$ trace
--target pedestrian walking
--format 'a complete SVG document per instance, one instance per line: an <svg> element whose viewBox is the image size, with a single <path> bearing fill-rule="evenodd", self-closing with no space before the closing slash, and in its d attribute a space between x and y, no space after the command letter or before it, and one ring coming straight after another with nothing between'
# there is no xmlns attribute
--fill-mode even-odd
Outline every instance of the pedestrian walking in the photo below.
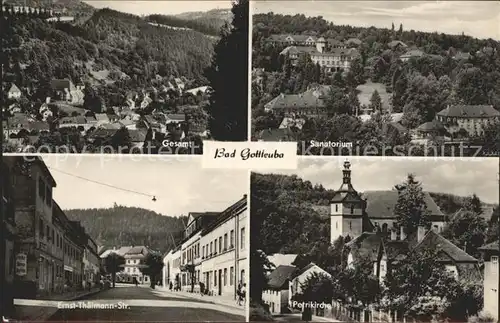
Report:
<svg viewBox="0 0 500 323"><path fill-rule="evenodd" d="M241 305L242 297L242 286L241 281L238 285L237 290L237 305Z"/></svg>
<svg viewBox="0 0 500 323"><path fill-rule="evenodd" d="M172 291L173 285L171 281L169 284L169 290Z"/></svg>
<svg viewBox="0 0 500 323"><path fill-rule="evenodd" d="M133 281L136 287L138 286L138 281L136 277L135 278L134 276Z"/></svg>
<svg viewBox="0 0 500 323"><path fill-rule="evenodd" d="M199 281L200 293L201 296L203 296L205 292L205 287L203 282Z"/></svg>

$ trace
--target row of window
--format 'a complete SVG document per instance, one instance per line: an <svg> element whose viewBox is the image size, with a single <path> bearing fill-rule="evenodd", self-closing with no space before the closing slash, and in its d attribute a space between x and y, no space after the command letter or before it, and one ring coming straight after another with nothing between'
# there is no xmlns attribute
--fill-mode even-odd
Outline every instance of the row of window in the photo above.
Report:
<svg viewBox="0 0 500 323"><path fill-rule="evenodd" d="M132 267L127 267L125 270L125 272L130 273L137 273L138 271L137 272L137 267L134 267L130 268Z"/></svg>
<svg viewBox="0 0 500 323"><path fill-rule="evenodd" d="M64 244L64 240L62 235L61 235L47 224L45 224L44 220L40 218L39 221L38 228L40 239L48 242L55 246L59 249L64 251L64 255L73 259L74 260L82 259L82 255L81 251L75 248L69 244Z"/></svg>
<svg viewBox="0 0 500 323"><path fill-rule="evenodd" d="M38 178L38 194L39 196L45 203L48 207L52 207L52 188L48 185L45 182L41 176L39 177Z"/></svg>
<svg viewBox="0 0 500 323"><path fill-rule="evenodd" d="M202 247L202 251L200 254L200 242L194 245L185 250L182 254L182 264L191 263L195 259L202 257L202 259L208 258L214 255L220 254L225 251L233 249L235 247L235 235L234 230L230 230L229 235L226 233L203 246ZM243 227L240 231L240 249L245 249L245 228Z"/></svg>

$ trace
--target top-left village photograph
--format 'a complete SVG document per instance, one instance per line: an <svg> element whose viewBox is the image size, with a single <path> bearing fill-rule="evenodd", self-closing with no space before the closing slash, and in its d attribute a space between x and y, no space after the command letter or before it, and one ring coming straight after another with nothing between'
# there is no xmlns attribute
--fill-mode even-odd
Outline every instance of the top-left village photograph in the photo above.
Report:
<svg viewBox="0 0 500 323"><path fill-rule="evenodd" d="M201 1L111 1L71 0L4 0L1 7L1 70L2 92L0 106L2 149L4 153L183 154L202 154L204 140L225 141L246 141L248 136L248 78L249 0Z"/></svg>

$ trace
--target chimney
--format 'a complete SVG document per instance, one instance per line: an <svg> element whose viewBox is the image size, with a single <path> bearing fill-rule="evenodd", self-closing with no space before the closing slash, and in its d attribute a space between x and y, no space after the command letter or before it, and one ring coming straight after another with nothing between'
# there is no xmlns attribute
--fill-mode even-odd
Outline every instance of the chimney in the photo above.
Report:
<svg viewBox="0 0 500 323"><path fill-rule="evenodd" d="M397 231L394 229L392 229L391 232L391 239L392 241L396 241L397 239Z"/></svg>
<svg viewBox="0 0 500 323"><path fill-rule="evenodd" d="M423 226L419 225L417 229L417 241L420 242L422 241L426 233L426 228Z"/></svg>
<svg viewBox="0 0 500 323"><path fill-rule="evenodd" d="M400 240L404 240L406 239L406 235L404 231L404 228L402 227L400 227Z"/></svg>

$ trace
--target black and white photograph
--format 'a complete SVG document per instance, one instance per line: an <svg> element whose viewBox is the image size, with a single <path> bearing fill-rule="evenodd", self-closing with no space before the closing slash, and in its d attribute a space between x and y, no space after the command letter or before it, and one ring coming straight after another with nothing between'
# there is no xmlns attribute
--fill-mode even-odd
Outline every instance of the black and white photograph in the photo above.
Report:
<svg viewBox="0 0 500 323"><path fill-rule="evenodd" d="M498 156L500 120L500 32L498 28L500 5L494 1L292 1L284 5L282 1L252 1L252 141L297 141L299 155L410 156Z"/></svg>
<svg viewBox="0 0 500 323"><path fill-rule="evenodd" d="M1 7L2 53L1 61L2 91L1 114L4 152L43 153L122 153L145 154L202 154L203 140L228 141L246 141L248 136L248 92L249 0L199 1L170 1L164 0L138 1L50 0L4 0Z"/></svg>
<svg viewBox="0 0 500 323"><path fill-rule="evenodd" d="M250 321L361 322L498 322L499 248L499 206L498 161L494 158L469 158L460 160L448 158L395 158L389 159L358 157L346 160L339 158L302 158L296 170L257 172L251 174L250 224L251 230L250 269Z"/></svg>
<svg viewBox="0 0 500 323"><path fill-rule="evenodd" d="M6 261L0 264L2 277L1 300L4 320L36 322L78 321L209 322L244 322L246 318L249 232L248 227L247 194L249 186L249 173L245 170L202 170L200 158L178 156L162 159L153 156L111 155L105 159L96 155L45 155L34 156L5 156L1 159L2 175L2 221L1 250Z"/></svg>

